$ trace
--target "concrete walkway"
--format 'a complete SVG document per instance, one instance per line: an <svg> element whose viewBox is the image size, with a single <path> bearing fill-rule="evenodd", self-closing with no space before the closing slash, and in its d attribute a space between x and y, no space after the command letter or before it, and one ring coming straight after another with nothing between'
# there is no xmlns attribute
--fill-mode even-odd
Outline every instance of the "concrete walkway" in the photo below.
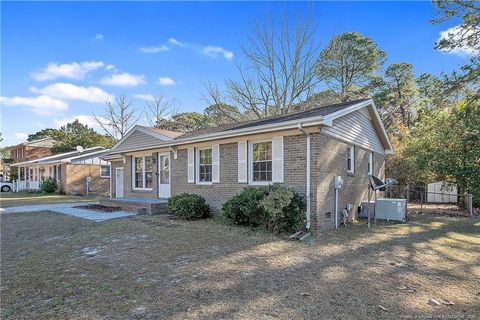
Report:
<svg viewBox="0 0 480 320"><path fill-rule="evenodd" d="M102 212L98 211L74 208L76 206L80 206L92 204L98 204L95 202L78 202L76 203L62 203L50 204L28 205L10 207L4 208L0 208L0 212L3 214L26 212L48 211L52 211L64 214L78 217L98 222L121 217L132 216L133 214L129 212L124 211L108 212Z"/></svg>

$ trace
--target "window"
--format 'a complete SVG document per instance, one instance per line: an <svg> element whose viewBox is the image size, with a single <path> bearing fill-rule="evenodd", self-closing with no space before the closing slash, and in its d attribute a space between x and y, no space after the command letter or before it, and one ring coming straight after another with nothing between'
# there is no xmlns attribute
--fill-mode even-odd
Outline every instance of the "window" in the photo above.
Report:
<svg viewBox="0 0 480 320"><path fill-rule="evenodd" d="M373 154L374 156L373 152L370 152L368 162L368 174L371 175L373 174Z"/></svg>
<svg viewBox="0 0 480 320"><path fill-rule="evenodd" d="M353 146L348 146L347 149L347 172L352 173L354 173L354 154L355 154Z"/></svg>
<svg viewBox="0 0 480 320"><path fill-rule="evenodd" d="M108 165L101 165L100 172L100 177L105 178L109 178L110 176L110 166ZM51 167L50 170L51 172Z"/></svg>
<svg viewBox="0 0 480 320"><path fill-rule="evenodd" d="M152 189L153 183L153 165L152 156L143 156L139 157L133 157L132 166L134 185L133 184L134 189Z"/></svg>
<svg viewBox="0 0 480 320"><path fill-rule="evenodd" d="M264 142L252 143L252 182L272 182L272 143L273 142L269 141Z"/></svg>
<svg viewBox="0 0 480 320"><path fill-rule="evenodd" d="M206 149L199 149L197 154L198 160L198 181L196 181L200 183L205 182L212 182L212 150L213 149L210 148Z"/></svg>

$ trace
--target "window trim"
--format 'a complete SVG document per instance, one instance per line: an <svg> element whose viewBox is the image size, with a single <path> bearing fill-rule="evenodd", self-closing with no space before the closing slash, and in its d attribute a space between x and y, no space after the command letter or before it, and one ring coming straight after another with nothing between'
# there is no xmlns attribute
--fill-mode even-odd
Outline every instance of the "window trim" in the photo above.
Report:
<svg viewBox="0 0 480 320"><path fill-rule="evenodd" d="M99 177L102 178L110 178L111 174L111 165L100 165L100 173ZM109 174L107 175L102 175L102 167L108 167L109 169Z"/></svg>
<svg viewBox="0 0 480 320"><path fill-rule="evenodd" d="M348 145L346 151L346 167L347 173L352 174L356 173L355 172L355 146L353 145ZM351 167L349 170L348 165L348 160L350 156L351 162ZM350 148L350 152L349 150Z"/></svg>
<svg viewBox="0 0 480 320"><path fill-rule="evenodd" d="M132 164L131 165L131 170L132 186L132 190L145 191L152 191L154 187L150 188L146 188L146 180L145 161L145 157L152 157L152 161L154 157L153 155L140 155L138 156L132 156L131 159ZM143 158L142 165L142 183L143 187L141 188L135 186L135 159L137 158ZM155 179L153 177L153 168L152 170L152 183L153 185Z"/></svg>
<svg viewBox="0 0 480 320"><path fill-rule="evenodd" d="M195 183L198 185L212 185L213 183L213 148L211 145L210 147L206 146L208 147L196 148L195 149L194 158L195 170ZM200 151L203 150L211 150L212 156L212 164L211 162L212 171L211 178L212 176L212 181L200 181Z"/></svg>
<svg viewBox="0 0 480 320"><path fill-rule="evenodd" d="M273 137L272 139L260 140L248 141L247 155L248 161L247 169L248 173L248 184L251 185L271 185L274 183L273 180ZM262 143L265 142L270 142L272 145L272 160L271 158L272 166L272 180L270 181L254 181L253 178L253 145L255 144Z"/></svg>
<svg viewBox="0 0 480 320"><path fill-rule="evenodd" d="M368 175L371 176L373 175L374 167L374 152L372 151L370 151L368 161Z"/></svg>

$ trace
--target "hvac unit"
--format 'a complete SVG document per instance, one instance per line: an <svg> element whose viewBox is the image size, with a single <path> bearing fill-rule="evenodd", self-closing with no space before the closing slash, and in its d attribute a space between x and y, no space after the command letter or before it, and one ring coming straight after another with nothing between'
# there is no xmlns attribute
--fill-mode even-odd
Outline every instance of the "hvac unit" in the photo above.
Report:
<svg viewBox="0 0 480 320"><path fill-rule="evenodd" d="M368 218L368 202L366 201L362 201L359 213L359 218ZM370 216L373 217L374 217L374 206L375 202L374 201L370 201Z"/></svg>
<svg viewBox="0 0 480 320"><path fill-rule="evenodd" d="M406 199L394 199L382 198L376 200L375 207L375 219L398 221L405 222L407 214L407 208Z"/></svg>

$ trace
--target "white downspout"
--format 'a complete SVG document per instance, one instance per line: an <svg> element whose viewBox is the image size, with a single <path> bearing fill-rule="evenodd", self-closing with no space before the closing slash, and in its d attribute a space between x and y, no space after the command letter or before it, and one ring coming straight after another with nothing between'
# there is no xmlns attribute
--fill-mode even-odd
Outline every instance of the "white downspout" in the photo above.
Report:
<svg viewBox="0 0 480 320"><path fill-rule="evenodd" d="M299 123L298 128L302 133L306 135L307 139L307 145L306 156L307 160L306 167L306 190L307 202L306 217L307 221L306 225L306 229L310 229L311 225L311 137L310 133L306 132L303 127L301 123Z"/></svg>

